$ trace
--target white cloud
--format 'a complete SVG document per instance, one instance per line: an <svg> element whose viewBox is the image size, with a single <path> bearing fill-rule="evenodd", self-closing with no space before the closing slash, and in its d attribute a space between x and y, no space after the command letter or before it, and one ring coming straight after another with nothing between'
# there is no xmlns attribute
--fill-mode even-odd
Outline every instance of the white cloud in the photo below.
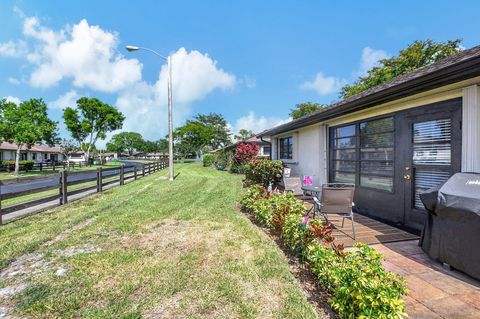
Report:
<svg viewBox="0 0 480 319"><path fill-rule="evenodd" d="M85 19L72 26L68 26L58 31L42 26L36 17L29 17L24 19L23 34L36 42L36 49L27 56L29 62L36 66L30 75L29 82L33 87L47 88L55 85L64 78L72 78L74 86L82 88L90 88L97 91L106 92L117 92L137 82L141 79L142 64L136 59L126 59L115 51L119 43L117 34L102 30L99 26L89 25Z"/></svg>
<svg viewBox="0 0 480 319"><path fill-rule="evenodd" d="M167 84L168 72L166 63L162 66L155 83L149 83L143 79L141 73L143 65L136 59L128 59L118 53L119 37L117 33L103 30L100 26L92 26L84 19L77 23L55 30L42 25L36 17L28 17L20 12L23 23L23 33L31 49L25 56L33 70L26 77L26 82L34 87L47 88L54 86L62 80L62 85L71 81L73 88L48 105L52 108L62 108L73 105L78 96L78 88L87 93L103 92L114 93L116 98L115 105L127 116L122 130L131 130L140 132L147 138L152 139L164 136L167 132ZM174 123L181 124L192 112L192 103L203 99L215 90L232 91L239 82L235 76L219 67L217 62L207 54L194 50L188 51L183 47L172 53Z"/></svg>
<svg viewBox="0 0 480 319"><path fill-rule="evenodd" d="M8 80L8 82L14 85L19 85L21 83L18 79L11 77L9 77Z"/></svg>
<svg viewBox="0 0 480 319"><path fill-rule="evenodd" d="M2 43L0 43L0 56L11 57L19 57L24 56L27 52L27 45L25 41L19 40L17 41L10 41Z"/></svg>
<svg viewBox="0 0 480 319"><path fill-rule="evenodd" d="M339 92L342 86L344 86L347 82L346 80L337 78L332 76L324 76L323 72L318 72L316 76L312 81L308 81L304 82L301 86L302 89L315 91L320 95L327 95Z"/></svg>
<svg viewBox="0 0 480 319"><path fill-rule="evenodd" d="M173 112L174 120L177 125L183 122L191 113L191 104L204 98L215 89L228 90L233 89L237 82L235 76L226 72L217 66L217 61L210 58L207 54L203 54L198 51L188 51L184 48L179 48L172 56L173 102ZM158 80L153 84L149 84L142 80L121 93L116 102L116 106L126 115L126 121L124 125L124 130L139 130L148 138L157 138L167 133L167 86L168 72L167 65L162 65Z"/></svg>
<svg viewBox="0 0 480 319"><path fill-rule="evenodd" d="M7 96L2 98L4 99L8 102L12 102L16 104L17 105L19 105L21 102L20 98L12 96Z"/></svg>
<svg viewBox="0 0 480 319"><path fill-rule="evenodd" d="M76 102L80 97L76 91L75 90L71 90L60 96L55 100L47 104L51 107L59 109L63 109L67 107L74 107L76 106Z"/></svg>
<svg viewBox="0 0 480 319"><path fill-rule="evenodd" d="M346 79L334 77L335 76L325 76L322 72L318 72L315 78L311 81L304 82L301 86L302 89L316 91L318 95L328 95L334 93L338 93L345 84L349 83ZM385 50L376 50L369 47L362 48L362 54L358 71L352 72L353 77L355 78L366 75L368 70L379 65L379 60L391 57Z"/></svg>
<svg viewBox="0 0 480 319"><path fill-rule="evenodd" d="M257 116L252 110L248 114L242 117L238 118L233 126L233 131L236 135L240 129L250 130L256 133L259 133L265 130L285 123L292 119L282 119L278 117L273 117Z"/></svg>
<svg viewBox="0 0 480 319"><path fill-rule="evenodd" d="M367 71L379 65L379 61L383 59L389 58L390 56L386 51L382 50L376 50L369 47L365 47L362 51L361 61L360 66L359 75L363 75L367 74Z"/></svg>

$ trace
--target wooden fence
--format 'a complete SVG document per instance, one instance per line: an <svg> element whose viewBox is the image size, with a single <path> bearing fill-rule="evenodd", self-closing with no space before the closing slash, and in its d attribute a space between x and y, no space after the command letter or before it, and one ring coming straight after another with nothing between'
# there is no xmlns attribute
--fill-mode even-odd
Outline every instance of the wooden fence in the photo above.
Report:
<svg viewBox="0 0 480 319"><path fill-rule="evenodd" d="M17 212L29 208L34 208L28 214L35 212L35 206L39 211L43 210L42 205L48 204L48 208L55 206L66 204L72 196L88 192L92 193L97 192L102 192L106 186L117 184L124 185L126 181L135 180L168 167L168 162L164 161L150 163L139 163L119 166L117 167L99 167L95 170L88 170L76 172L71 172L64 170L57 173L41 176L24 177L2 180L0 180L0 225L3 225L3 216ZM40 193L46 193L33 199L16 201L14 199L21 197L34 195ZM90 185L81 185L88 183Z"/></svg>
<svg viewBox="0 0 480 319"><path fill-rule="evenodd" d="M86 162L70 162L70 166L66 161L62 162L38 162L31 164L19 164L19 171L33 171L37 170L39 171L50 170L55 171L55 170L71 168L71 169L80 168L87 166ZM11 164L12 165L4 165L0 170L10 172L14 171L15 165Z"/></svg>

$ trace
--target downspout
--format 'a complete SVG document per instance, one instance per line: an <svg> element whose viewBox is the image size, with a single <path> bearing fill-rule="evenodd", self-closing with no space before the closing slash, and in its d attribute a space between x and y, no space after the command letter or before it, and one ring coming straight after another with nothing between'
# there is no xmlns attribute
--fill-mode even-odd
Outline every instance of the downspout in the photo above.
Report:
<svg viewBox="0 0 480 319"><path fill-rule="evenodd" d="M269 141L264 140L262 135L260 138L261 141L270 145L270 153L269 151L270 160L272 160L272 143Z"/></svg>

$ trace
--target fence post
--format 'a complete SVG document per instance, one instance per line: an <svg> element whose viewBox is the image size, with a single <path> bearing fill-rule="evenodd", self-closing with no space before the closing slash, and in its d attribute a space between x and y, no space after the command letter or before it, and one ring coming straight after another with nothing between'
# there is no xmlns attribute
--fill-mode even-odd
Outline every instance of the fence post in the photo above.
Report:
<svg viewBox="0 0 480 319"><path fill-rule="evenodd" d="M67 182L67 175L68 177L67 171L63 170L60 174L60 205L63 205L67 203L68 201Z"/></svg>
<svg viewBox="0 0 480 319"><path fill-rule="evenodd" d="M42 168L43 164L44 163L40 162L40 171L42 171Z"/></svg>
<svg viewBox="0 0 480 319"><path fill-rule="evenodd" d="M142 177L145 177L145 165L143 165L142 168Z"/></svg>
<svg viewBox="0 0 480 319"><path fill-rule="evenodd" d="M97 170L97 192L102 192L103 188L102 173L102 167L98 167Z"/></svg>
<svg viewBox="0 0 480 319"><path fill-rule="evenodd" d="M120 166L120 185L124 185L124 166L122 166L124 165Z"/></svg>
<svg viewBox="0 0 480 319"><path fill-rule="evenodd" d="M134 180L137 180L137 167L135 164L134 169Z"/></svg>
<svg viewBox="0 0 480 319"><path fill-rule="evenodd" d="M147 164L149 165L148 168L148 173L150 176L151 172L151 163Z"/></svg>
<svg viewBox="0 0 480 319"><path fill-rule="evenodd" d="M53 161L52 163L53 167L52 165L53 168L53 171L55 171L55 161Z"/></svg>
<svg viewBox="0 0 480 319"><path fill-rule="evenodd" d="M1 208L1 187L0 189L0 225L4 224L3 223L2 216L3 214Z"/></svg>

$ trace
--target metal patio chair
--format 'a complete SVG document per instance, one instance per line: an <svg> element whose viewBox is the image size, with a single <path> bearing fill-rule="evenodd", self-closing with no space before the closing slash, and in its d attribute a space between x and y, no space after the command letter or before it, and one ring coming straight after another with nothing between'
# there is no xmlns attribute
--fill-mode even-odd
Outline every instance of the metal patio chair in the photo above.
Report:
<svg viewBox="0 0 480 319"><path fill-rule="evenodd" d="M292 193L294 196L303 201L310 199L311 199L311 195L307 193L302 190L302 183L301 178L297 176L298 177L283 177L282 183L284 188L284 191Z"/></svg>
<svg viewBox="0 0 480 319"><path fill-rule="evenodd" d="M315 197L313 198L315 205L315 210L324 217L327 222L328 220L328 214L336 214L342 216L342 227L343 229L345 219L350 219L352 223L353 240L355 237L354 215L353 210L354 205L353 200L355 185L342 183L329 183L322 186L321 199Z"/></svg>

